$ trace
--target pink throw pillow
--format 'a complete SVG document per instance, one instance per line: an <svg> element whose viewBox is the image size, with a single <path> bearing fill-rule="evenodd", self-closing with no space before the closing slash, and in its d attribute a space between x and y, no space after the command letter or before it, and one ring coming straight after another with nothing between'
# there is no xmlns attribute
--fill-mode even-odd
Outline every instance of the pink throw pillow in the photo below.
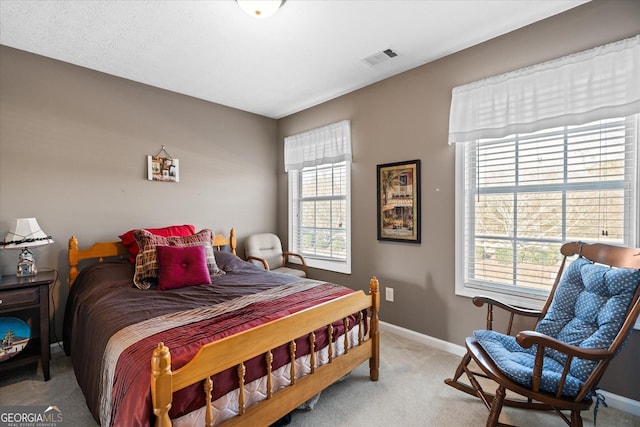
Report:
<svg viewBox="0 0 640 427"><path fill-rule="evenodd" d="M183 225L176 225L160 228L145 228L145 230L155 235L166 237L176 236L179 237L195 234L195 229L194 225L187 224ZM119 236L123 245L128 249L130 254L129 259L132 263L136 263L136 257L139 251L139 247L134 237L134 232L137 230L133 229Z"/></svg>
<svg viewBox="0 0 640 427"><path fill-rule="evenodd" d="M158 290L164 290L182 288L182 287L212 283L206 260L205 246L190 246L184 247L162 246L157 246L158 266L159 270L158 285Z"/></svg>

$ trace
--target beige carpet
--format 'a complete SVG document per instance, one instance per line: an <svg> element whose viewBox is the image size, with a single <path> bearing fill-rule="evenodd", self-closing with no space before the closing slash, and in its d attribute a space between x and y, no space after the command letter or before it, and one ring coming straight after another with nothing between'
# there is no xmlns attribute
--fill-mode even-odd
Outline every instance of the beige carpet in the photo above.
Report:
<svg viewBox="0 0 640 427"><path fill-rule="evenodd" d="M312 411L294 411L290 426L346 426L350 427L393 426L485 426L487 411L480 401L444 385L443 380L451 376L459 360L457 356L425 346L389 333L382 333L380 380L372 383L368 377L368 365L364 364L355 370L347 378L324 391ZM57 405L63 413L65 426L96 426L95 422L86 408L83 397L77 385L69 359L62 353L55 353L52 358L50 382L43 382L40 370L26 368L19 373L3 374L0 380L0 405ZM563 422L555 414L505 408L500 421L524 427L563 426ZM640 427L640 418L614 409L600 407L596 424L601 427ZM585 426L593 426L593 411L583 412Z"/></svg>

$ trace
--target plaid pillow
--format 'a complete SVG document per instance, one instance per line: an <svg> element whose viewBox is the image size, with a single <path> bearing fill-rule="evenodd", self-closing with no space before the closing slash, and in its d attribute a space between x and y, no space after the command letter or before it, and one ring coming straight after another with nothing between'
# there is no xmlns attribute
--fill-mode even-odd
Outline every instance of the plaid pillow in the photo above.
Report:
<svg viewBox="0 0 640 427"><path fill-rule="evenodd" d="M211 276L217 276L225 273L216 266L212 242L213 234L211 230L206 229L192 235L186 236L178 236L166 237L155 235L145 230L142 229L134 231L133 235L140 249L136 259L134 279L134 285L141 289L147 289L152 285L157 284L159 274L158 259L156 247L161 246L185 247L196 246L204 246L207 266Z"/></svg>

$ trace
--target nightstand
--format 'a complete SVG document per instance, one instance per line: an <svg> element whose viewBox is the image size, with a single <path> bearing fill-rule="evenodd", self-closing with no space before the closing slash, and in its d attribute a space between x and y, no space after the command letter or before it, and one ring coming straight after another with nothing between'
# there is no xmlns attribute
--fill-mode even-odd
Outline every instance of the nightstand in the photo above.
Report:
<svg viewBox="0 0 640 427"><path fill-rule="evenodd" d="M8 370L40 360L45 381L49 381L50 375L49 365L50 357L49 330L49 286L57 280L57 272L53 270L44 270L33 276L19 277L12 275L3 275L0 281L0 317L9 316L20 318L29 324L31 329L31 337L25 348L15 356L0 362L0 371Z"/></svg>

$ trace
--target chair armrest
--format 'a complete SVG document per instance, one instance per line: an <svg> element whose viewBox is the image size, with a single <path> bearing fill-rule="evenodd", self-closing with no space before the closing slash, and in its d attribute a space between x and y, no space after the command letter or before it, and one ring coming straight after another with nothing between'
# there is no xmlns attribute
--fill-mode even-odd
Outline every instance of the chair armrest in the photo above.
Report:
<svg viewBox="0 0 640 427"><path fill-rule="evenodd" d="M529 348L535 345L541 347L554 349L569 356L576 357L583 359L594 360L600 360L609 358L613 355L609 351L601 349L590 349L582 348L565 343L541 333L533 331L522 331L516 335L516 340L521 347L525 348Z"/></svg>
<svg viewBox="0 0 640 427"><path fill-rule="evenodd" d="M301 261L302 269L305 273L308 277L307 270L307 266L303 256L299 254L286 251L288 252L283 252L283 256L284 256L286 260L289 256L297 257Z"/></svg>
<svg viewBox="0 0 640 427"><path fill-rule="evenodd" d="M246 259L246 261L251 261L253 260L261 262L265 270L270 270L269 266L266 260L262 258L254 256L247 256Z"/></svg>
<svg viewBox="0 0 640 427"><path fill-rule="evenodd" d="M507 327L506 334L511 334L512 332L513 320L516 315L535 318L539 319L542 314L540 310L526 309L506 304L488 297L478 296L472 299L473 304L478 307L482 307L482 305L487 304L487 309L486 330L493 330L493 307L496 306L510 313L509 322Z"/></svg>
<svg viewBox="0 0 640 427"><path fill-rule="evenodd" d="M488 297L481 297L473 297L472 301L474 305L478 307L482 307L485 303L491 305L498 307L504 310L518 315L530 317L540 317L542 311L533 309L529 309L513 306Z"/></svg>

